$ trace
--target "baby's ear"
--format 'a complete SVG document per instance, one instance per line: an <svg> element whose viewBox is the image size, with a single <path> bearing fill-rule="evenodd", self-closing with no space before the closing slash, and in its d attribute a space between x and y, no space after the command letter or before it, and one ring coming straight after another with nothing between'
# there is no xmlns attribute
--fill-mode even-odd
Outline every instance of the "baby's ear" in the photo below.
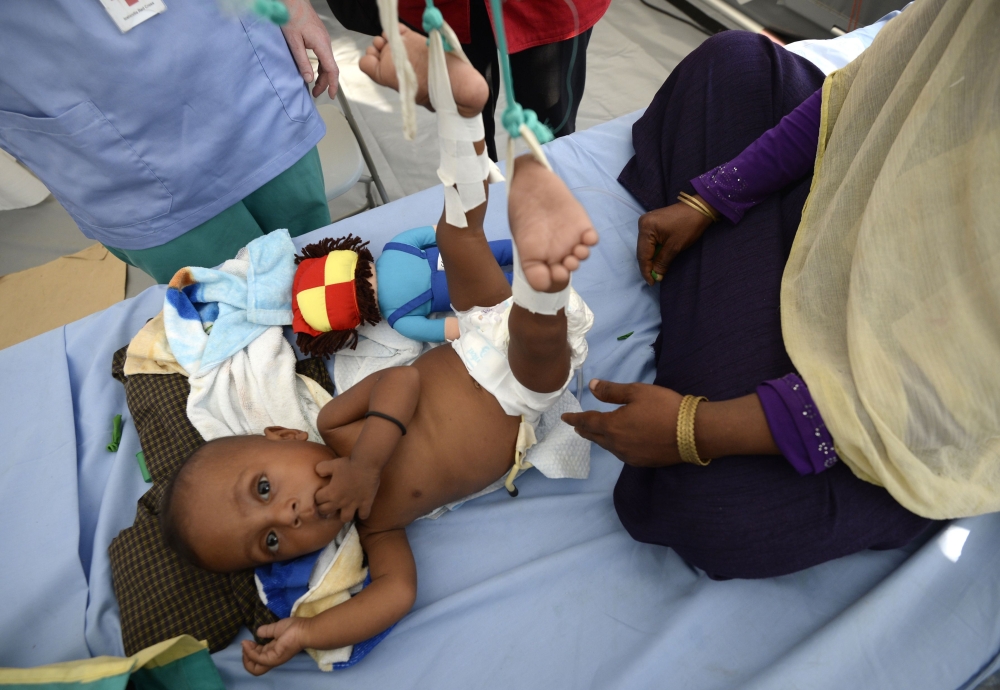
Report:
<svg viewBox="0 0 1000 690"><path fill-rule="evenodd" d="M304 431L277 426L271 426L264 429L264 437L270 440L284 441L293 440L304 441L308 440L308 433Z"/></svg>

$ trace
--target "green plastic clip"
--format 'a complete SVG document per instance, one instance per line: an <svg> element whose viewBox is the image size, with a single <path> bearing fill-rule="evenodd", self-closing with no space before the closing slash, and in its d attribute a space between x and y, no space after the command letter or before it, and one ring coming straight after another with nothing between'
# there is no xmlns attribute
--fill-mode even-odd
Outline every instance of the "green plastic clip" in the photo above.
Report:
<svg viewBox="0 0 1000 690"><path fill-rule="evenodd" d="M255 0L253 7L253 11L261 17L268 19L278 26L282 26L289 21L289 13L287 8L283 3L276 0Z"/></svg>
<svg viewBox="0 0 1000 690"><path fill-rule="evenodd" d="M152 483L152 478L148 470L145 460L144 454L141 450L136 454L136 458L143 478L146 483Z"/></svg>
<svg viewBox="0 0 1000 690"><path fill-rule="evenodd" d="M632 335L634 334L634 331L631 331L627 333L619 336L617 338L618 341L623 341L627 339Z"/></svg>
<svg viewBox="0 0 1000 690"><path fill-rule="evenodd" d="M114 416L113 420L112 441L106 446L106 450L110 452L117 452L122 436L122 416L119 414Z"/></svg>

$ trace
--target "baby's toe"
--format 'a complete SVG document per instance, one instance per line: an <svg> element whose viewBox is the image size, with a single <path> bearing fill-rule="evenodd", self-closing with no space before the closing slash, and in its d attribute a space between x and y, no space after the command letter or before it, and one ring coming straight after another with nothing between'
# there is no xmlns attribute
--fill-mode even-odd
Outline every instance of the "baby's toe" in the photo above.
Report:
<svg viewBox="0 0 1000 690"><path fill-rule="evenodd" d="M575 246L572 253L575 257L581 261L586 260L590 254L590 250L588 246L581 244Z"/></svg>
<svg viewBox="0 0 1000 690"><path fill-rule="evenodd" d="M581 238L583 244L587 245L592 246L597 244L599 240L599 235L596 230L592 228L588 228L583 234Z"/></svg>
<svg viewBox="0 0 1000 690"><path fill-rule="evenodd" d="M550 289L552 282L552 276L549 267L541 263L533 263L523 267L525 278L529 285L536 291L544 291Z"/></svg>
<svg viewBox="0 0 1000 690"><path fill-rule="evenodd" d="M575 256L571 254L565 258L562 262L562 266L566 269L571 272L576 270L580 267L580 262Z"/></svg>
<svg viewBox="0 0 1000 690"><path fill-rule="evenodd" d="M375 78L375 73L378 65L378 61L376 57L370 54L368 54L359 58L358 66L361 71L368 76L373 79Z"/></svg>
<svg viewBox="0 0 1000 690"><path fill-rule="evenodd" d="M550 291L555 285L560 289L564 288L570 277L570 271L562 264L556 264L550 267L550 272L551 282L549 287Z"/></svg>

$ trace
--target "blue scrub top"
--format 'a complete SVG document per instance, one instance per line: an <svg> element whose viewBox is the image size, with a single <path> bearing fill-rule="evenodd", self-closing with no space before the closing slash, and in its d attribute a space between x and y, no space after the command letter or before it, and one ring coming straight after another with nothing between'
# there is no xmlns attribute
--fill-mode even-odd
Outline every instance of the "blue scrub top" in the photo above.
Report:
<svg viewBox="0 0 1000 690"><path fill-rule="evenodd" d="M167 11L122 34L98 0L3 0L0 4L0 146L31 169L65 207L86 236L120 249L145 249L168 242L225 210L293 165L321 139L326 131L278 28L263 18L222 16L215 0L167 0Z"/></svg>

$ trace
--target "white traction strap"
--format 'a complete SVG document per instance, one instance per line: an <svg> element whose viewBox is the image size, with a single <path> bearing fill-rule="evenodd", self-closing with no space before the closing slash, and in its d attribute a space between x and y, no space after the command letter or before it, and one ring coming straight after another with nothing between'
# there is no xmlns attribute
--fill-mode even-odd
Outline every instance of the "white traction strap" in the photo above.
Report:
<svg viewBox="0 0 1000 690"><path fill-rule="evenodd" d="M483 181L496 182L504 180L502 174L484 151L477 155L474 144L484 139L485 133L481 114L469 119L459 115L449 79L441 31L431 31L429 41L428 88L430 100L438 116L440 163L437 173L444 187L445 210L446 222L455 227L467 227L466 213L487 201ZM455 55L470 64L450 26L444 22L442 29Z"/></svg>
<svg viewBox="0 0 1000 690"><path fill-rule="evenodd" d="M530 286L524 274L516 243L512 244L513 252L513 278L511 288L514 303L531 312L546 315L554 315L567 306L570 296L571 288L569 282L564 289L554 293L539 292Z"/></svg>

